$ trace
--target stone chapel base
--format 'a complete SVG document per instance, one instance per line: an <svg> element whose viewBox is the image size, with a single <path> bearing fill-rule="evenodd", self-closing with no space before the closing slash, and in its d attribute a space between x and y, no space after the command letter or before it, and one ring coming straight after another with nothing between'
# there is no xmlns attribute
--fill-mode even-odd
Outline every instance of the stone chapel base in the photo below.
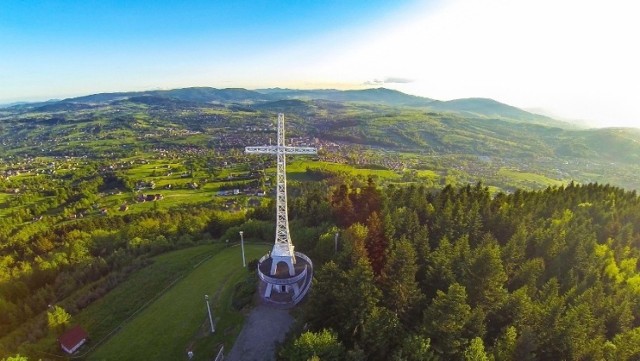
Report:
<svg viewBox="0 0 640 361"><path fill-rule="evenodd" d="M295 252L295 261L292 271L290 267L292 263L277 257L272 257L268 254L262 257L259 262L257 271L260 279L258 291L263 301L267 304L281 308L289 308L294 306L300 302L308 292L311 285L311 281L313 276L313 265L311 260L305 255L299 252Z"/></svg>

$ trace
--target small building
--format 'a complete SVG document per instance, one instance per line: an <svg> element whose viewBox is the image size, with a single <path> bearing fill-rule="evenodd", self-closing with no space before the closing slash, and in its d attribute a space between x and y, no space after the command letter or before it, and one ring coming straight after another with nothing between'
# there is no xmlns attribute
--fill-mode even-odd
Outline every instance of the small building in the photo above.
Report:
<svg viewBox="0 0 640 361"><path fill-rule="evenodd" d="M259 199L251 198L253 199L249 199L248 204L249 207L259 207L261 205L261 201Z"/></svg>
<svg viewBox="0 0 640 361"><path fill-rule="evenodd" d="M86 332L81 326L77 325L67 331L62 335L58 339L58 340L62 349L69 354L72 354L76 351L86 342L88 338L88 334Z"/></svg>

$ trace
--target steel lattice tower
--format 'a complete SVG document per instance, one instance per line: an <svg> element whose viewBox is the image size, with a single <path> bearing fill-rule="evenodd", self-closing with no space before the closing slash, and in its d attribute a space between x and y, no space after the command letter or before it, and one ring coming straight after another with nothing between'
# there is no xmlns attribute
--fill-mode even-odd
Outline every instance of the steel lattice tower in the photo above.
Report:
<svg viewBox="0 0 640 361"><path fill-rule="evenodd" d="M287 201L286 178L286 155L291 154L312 155L317 153L316 148L310 147L300 147L286 146L285 139L284 114L278 114L277 133L277 146L252 146L244 148L246 153L255 154L277 154L277 181L276 204L277 214L276 223L275 242L270 257L272 258L271 271L271 275L275 275L277 270L277 264L280 262L286 262L288 266L290 277L295 275L294 265L296 262L294 250L290 235L288 223Z"/></svg>

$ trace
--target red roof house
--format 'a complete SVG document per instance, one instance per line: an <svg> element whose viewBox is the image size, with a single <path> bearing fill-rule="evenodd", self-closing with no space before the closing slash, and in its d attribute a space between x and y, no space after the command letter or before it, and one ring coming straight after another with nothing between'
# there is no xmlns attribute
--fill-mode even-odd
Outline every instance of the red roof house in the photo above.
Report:
<svg viewBox="0 0 640 361"><path fill-rule="evenodd" d="M66 352L70 354L74 353L76 350L86 342L88 338L88 334L78 325L70 329L60 336L58 340L60 343L62 349Z"/></svg>

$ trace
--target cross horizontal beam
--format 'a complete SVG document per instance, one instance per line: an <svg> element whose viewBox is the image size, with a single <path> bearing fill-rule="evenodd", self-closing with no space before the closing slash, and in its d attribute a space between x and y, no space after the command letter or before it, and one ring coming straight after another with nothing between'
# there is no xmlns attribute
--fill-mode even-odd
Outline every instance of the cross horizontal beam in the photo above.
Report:
<svg viewBox="0 0 640 361"><path fill-rule="evenodd" d="M252 146L244 148L246 153L261 154L277 154L281 152L285 154L306 154L308 155L317 154L317 149L313 147L298 147L286 146L282 147L278 146Z"/></svg>

